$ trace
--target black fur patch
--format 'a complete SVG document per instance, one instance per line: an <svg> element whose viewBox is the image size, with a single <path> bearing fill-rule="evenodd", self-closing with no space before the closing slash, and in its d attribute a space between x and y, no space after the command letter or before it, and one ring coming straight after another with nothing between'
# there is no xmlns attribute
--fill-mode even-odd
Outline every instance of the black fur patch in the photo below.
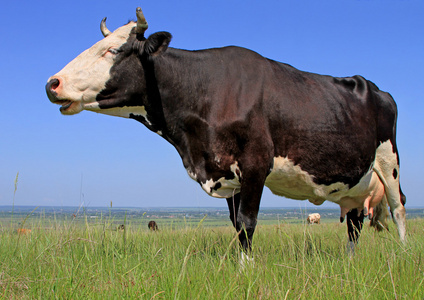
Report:
<svg viewBox="0 0 424 300"><path fill-rule="evenodd" d="M211 192L213 190L219 190L217 189L221 188L222 184L219 182L217 183L216 183L214 187L211 188Z"/></svg>
<svg viewBox="0 0 424 300"><path fill-rule="evenodd" d="M396 169L393 169L393 178L396 179L397 179L398 175L398 173Z"/></svg>

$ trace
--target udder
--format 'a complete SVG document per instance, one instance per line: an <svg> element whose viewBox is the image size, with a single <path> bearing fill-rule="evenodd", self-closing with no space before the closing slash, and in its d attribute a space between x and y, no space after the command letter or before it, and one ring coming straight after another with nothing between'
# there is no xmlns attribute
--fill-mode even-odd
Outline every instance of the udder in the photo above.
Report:
<svg viewBox="0 0 424 300"><path fill-rule="evenodd" d="M371 219L374 213L374 209L381 201L385 193L385 189L383 184L378 176L374 173L372 177L371 183L366 191L366 193L361 195L355 196L350 196L340 199L339 204L341 209L341 213L340 217L343 221L348 212L352 209L358 209L358 214L364 209L364 215L369 217Z"/></svg>

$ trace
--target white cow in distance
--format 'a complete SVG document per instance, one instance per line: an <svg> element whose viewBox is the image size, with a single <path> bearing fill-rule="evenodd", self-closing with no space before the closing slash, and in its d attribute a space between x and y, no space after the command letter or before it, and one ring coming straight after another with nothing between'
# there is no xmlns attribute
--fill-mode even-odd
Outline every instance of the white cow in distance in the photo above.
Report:
<svg viewBox="0 0 424 300"><path fill-rule="evenodd" d="M308 224L320 224L320 221L321 217L319 213L312 213L311 215L310 213L307 219Z"/></svg>

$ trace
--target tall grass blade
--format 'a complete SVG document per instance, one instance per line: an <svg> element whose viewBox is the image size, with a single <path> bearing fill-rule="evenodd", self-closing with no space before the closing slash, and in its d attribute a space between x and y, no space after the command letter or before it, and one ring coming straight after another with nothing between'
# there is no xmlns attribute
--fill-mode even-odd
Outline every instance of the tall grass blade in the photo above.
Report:
<svg viewBox="0 0 424 300"><path fill-rule="evenodd" d="M14 183L14 190L12 206L11 221L11 230L13 227L13 221L14 209L15 199L18 183L19 172L18 170Z"/></svg>

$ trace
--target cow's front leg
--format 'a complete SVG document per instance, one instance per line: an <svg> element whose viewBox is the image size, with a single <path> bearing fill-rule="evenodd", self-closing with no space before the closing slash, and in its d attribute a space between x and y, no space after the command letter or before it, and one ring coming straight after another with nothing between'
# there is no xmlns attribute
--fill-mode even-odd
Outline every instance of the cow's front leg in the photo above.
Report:
<svg viewBox="0 0 424 300"><path fill-rule="evenodd" d="M248 254L250 254L252 247L252 239L256 226L260 203L266 177L266 174L260 174L257 170L252 176L248 176L247 171L243 175L242 183L240 191L240 198L236 222L236 229L241 232L239 234L239 239L244 251Z"/></svg>
<svg viewBox="0 0 424 300"><path fill-rule="evenodd" d="M227 202L232 223L239 234L239 240L244 252L249 254L251 251L252 239L255 229L257 221L257 217L259 210L260 201L262 194L264 180L253 180L252 184L247 184L248 181L243 178L243 184L240 192L232 197L227 198Z"/></svg>
<svg viewBox="0 0 424 300"><path fill-rule="evenodd" d="M241 258L240 263L243 268L247 263L251 262L253 258L244 253L251 250L246 249L246 245L251 245L251 243L253 232L250 236L250 243L248 236L245 235L247 231L243 230L242 223L238 221L238 216L240 201L240 193L234 195L230 198L227 198L227 202L230 214L230 218L235 228L239 235L239 239L240 243L243 247L243 251L241 254Z"/></svg>
<svg viewBox="0 0 424 300"><path fill-rule="evenodd" d="M239 240L242 247L245 252L251 252L251 244L252 238L256 224L256 221L259 208L257 209L248 209L244 208L243 213L239 214L240 208L240 203L241 193L239 193L230 198L227 198L227 202L232 223L239 235Z"/></svg>

